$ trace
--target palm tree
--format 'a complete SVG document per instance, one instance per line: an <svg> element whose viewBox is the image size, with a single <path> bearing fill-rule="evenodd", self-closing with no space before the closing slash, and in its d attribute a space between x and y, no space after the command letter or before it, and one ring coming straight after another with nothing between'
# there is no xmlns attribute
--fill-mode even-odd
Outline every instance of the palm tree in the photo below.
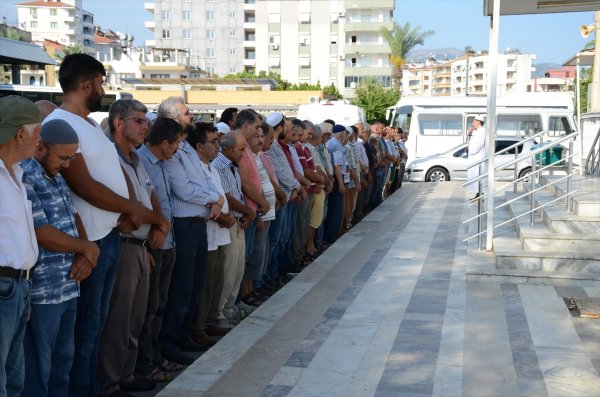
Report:
<svg viewBox="0 0 600 397"><path fill-rule="evenodd" d="M67 55L75 54L79 53L83 53L83 47L80 43L76 43L71 46L64 46L61 51L60 51L56 53L56 57L61 63Z"/></svg>
<svg viewBox="0 0 600 397"><path fill-rule="evenodd" d="M430 30L421 33L421 26L411 27L409 21L402 26L393 21L393 27L392 31L382 26L381 31L384 37L387 41L391 49L390 62L392 65L392 89L399 89L402 76L402 67L406 62L406 56L408 52L418 45L423 45L426 38L434 34L434 31Z"/></svg>

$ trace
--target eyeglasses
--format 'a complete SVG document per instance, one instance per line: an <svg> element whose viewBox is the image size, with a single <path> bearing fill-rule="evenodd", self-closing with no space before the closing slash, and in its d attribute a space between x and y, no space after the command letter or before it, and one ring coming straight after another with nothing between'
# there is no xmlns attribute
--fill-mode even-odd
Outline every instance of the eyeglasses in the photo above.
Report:
<svg viewBox="0 0 600 397"><path fill-rule="evenodd" d="M58 154L49 147L50 146L44 145L48 150L50 152L59 158L62 164L64 165L64 163L72 161L77 157L78 153L72 156L62 156Z"/></svg>
<svg viewBox="0 0 600 397"><path fill-rule="evenodd" d="M147 126L150 123L148 119L147 118L139 117L132 117L130 118L121 119L124 121L131 120L138 124Z"/></svg>

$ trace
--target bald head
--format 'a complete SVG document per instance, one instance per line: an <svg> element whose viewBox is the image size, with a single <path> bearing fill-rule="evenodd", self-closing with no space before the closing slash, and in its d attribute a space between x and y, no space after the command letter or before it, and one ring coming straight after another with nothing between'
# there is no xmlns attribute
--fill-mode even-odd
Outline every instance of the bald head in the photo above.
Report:
<svg viewBox="0 0 600 397"><path fill-rule="evenodd" d="M38 109L41 115L42 120L44 119L58 107L57 105L47 100L40 100L34 103L35 105Z"/></svg>

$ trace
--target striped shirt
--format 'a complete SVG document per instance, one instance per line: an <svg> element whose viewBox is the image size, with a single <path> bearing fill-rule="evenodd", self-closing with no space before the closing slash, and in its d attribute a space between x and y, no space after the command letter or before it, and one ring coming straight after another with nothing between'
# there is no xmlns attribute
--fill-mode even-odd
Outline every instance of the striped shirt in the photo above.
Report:
<svg viewBox="0 0 600 397"><path fill-rule="evenodd" d="M33 223L35 228L49 225L67 235L74 237L79 236L75 220L75 208L71 198L69 189L63 177L59 174L52 178L46 174L42 166L34 159L29 159L21 163L24 171L23 182L27 191L27 195L32 204ZM40 246L38 259L35 266L34 278L32 282L31 303L36 304L58 304L79 297L79 286L69 275L75 254L71 252L60 252L48 250Z"/></svg>
<svg viewBox="0 0 600 397"><path fill-rule="evenodd" d="M210 164L218 170L221 180L223 189L225 193L230 195L245 205L244 197L241 188L241 179L236 166L220 151L218 155ZM235 217L239 218L244 215L234 210L232 212Z"/></svg>
<svg viewBox="0 0 600 397"><path fill-rule="evenodd" d="M282 147L278 141L275 141L268 150L267 154L272 161L277 179L282 190L286 195L289 200L292 190L300 188L300 184L294 175L294 171L289 163Z"/></svg>
<svg viewBox="0 0 600 397"><path fill-rule="evenodd" d="M356 157L354 143L349 142L343 146L344 152L345 157L348 165L348 174L349 174L349 170L353 170L356 175L360 176L359 166ZM349 175L349 182L351 188L357 187L355 184L353 179L351 179Z"/></svg>
<svg viewBox="0 0 600 397"><path fill-rule="evenodd" d="M220 199L216 188L212 182L210 175L206 173L200 162L199 156L187 141L182 141L180 148L171 159L165 160L164 164L168 175L172 193L173 217L202 217L206 218L210 212L208 205L216 202Z"/></svg>
<svg viewBox="0 0 600 397"><path fill-rule="evenodd" d="M261 180L262 186L262 190L265 197L270 206L269 211L260 218L265 221L269 221L275 219L275 210L276 198L275 191L267 173L266 167L264 166L260 157L257 153L254 157L256 164Z"/></svg>

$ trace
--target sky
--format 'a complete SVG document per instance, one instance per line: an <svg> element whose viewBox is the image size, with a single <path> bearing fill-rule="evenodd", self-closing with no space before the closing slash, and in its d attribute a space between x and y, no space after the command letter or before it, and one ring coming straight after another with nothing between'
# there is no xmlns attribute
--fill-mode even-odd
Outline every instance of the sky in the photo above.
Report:
<svg viewBox="0 0 600 397"><path fill-rule="evenodd" d="M401 24L409 22L413 25L420 25L422 30L432 30L436 33L427 39L421 48L433 49L450 47L463 50L466 46L470 46L475 50L487 50L489 45L489 28L490 18L483 16L483 0L396 0L395 20ZM512 16L504 16L500 18L500 42L499 47L501 51L511 48L517 48L523 53L532 53L537 55L536 64L549 62L562 64L585 46L590 39L583 39L579 34L579 25L593 23L593 12L580 12L574 13ZM131 34L135 37L134 46L143 45L145 40L154 38L153 33L144 28L144 22L152 20L152 15L144 9L144 0L83 0L83 8L94 14L95 23L103 28ZM17 17L15 4L24 2L28 0L0 0L0 17L5 16L9 25L16 25ZM282 0L292 2L296 0Z"/></svg>

